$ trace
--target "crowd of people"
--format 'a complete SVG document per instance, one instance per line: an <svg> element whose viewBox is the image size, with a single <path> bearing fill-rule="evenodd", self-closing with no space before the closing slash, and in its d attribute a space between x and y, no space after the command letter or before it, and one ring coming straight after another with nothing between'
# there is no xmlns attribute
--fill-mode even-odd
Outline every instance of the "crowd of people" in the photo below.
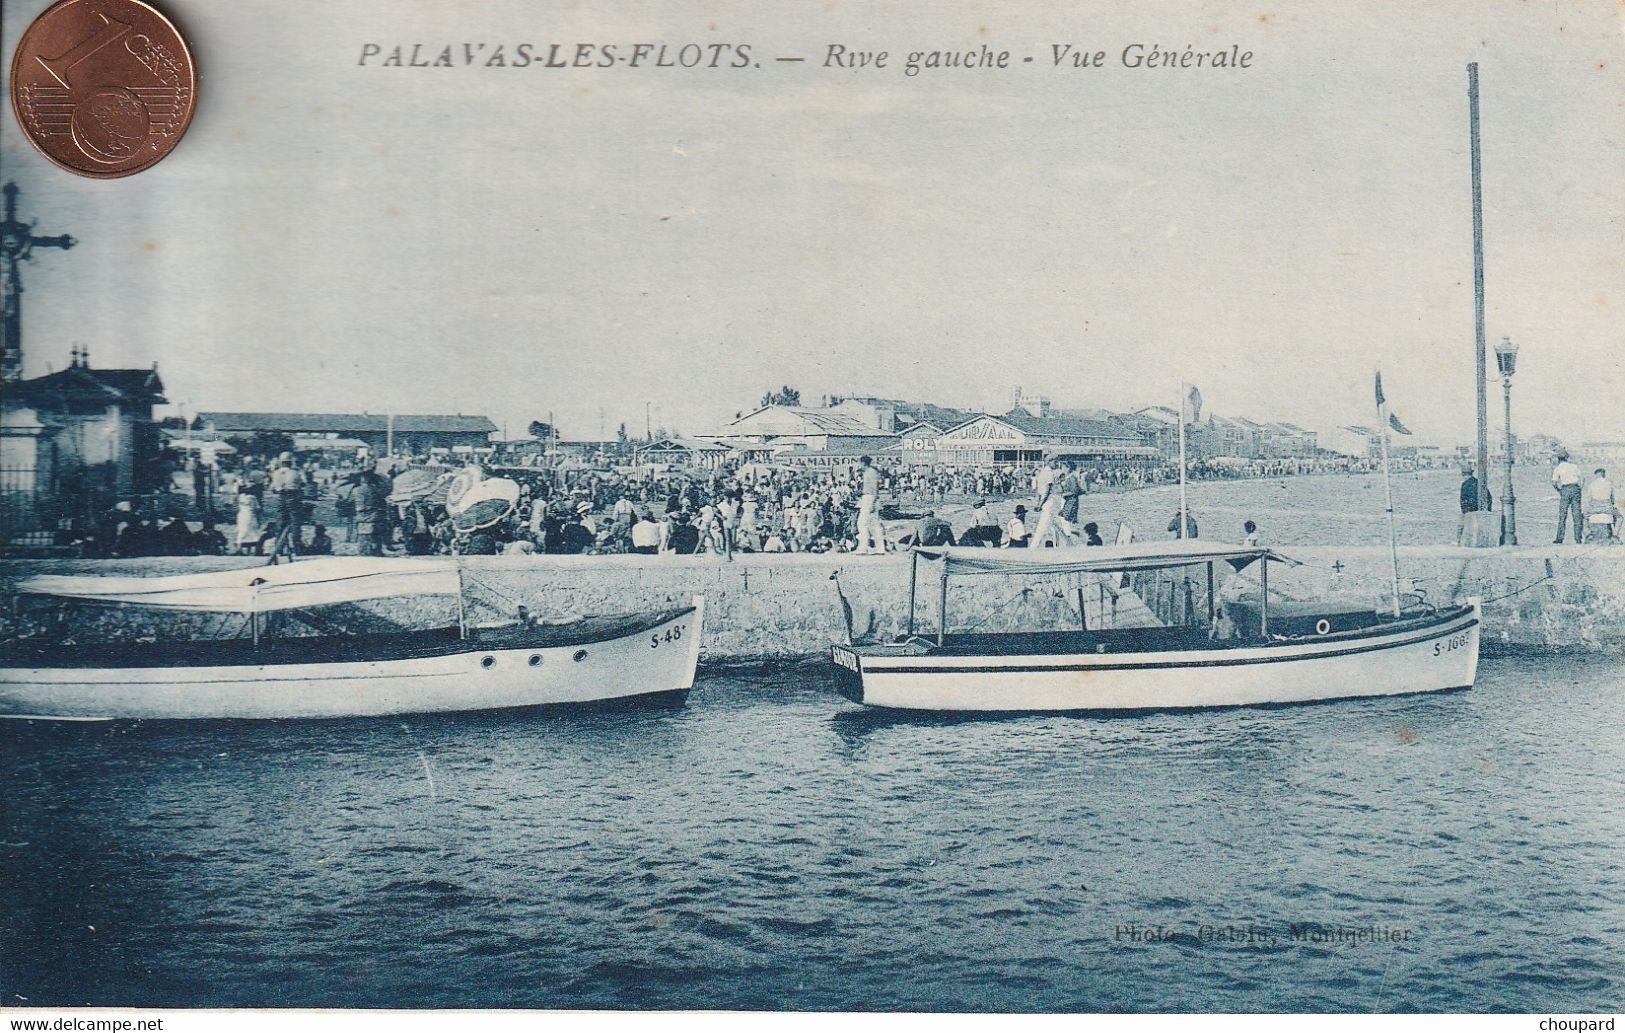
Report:
<svg viewBox="0 0 1625 1033"><path fill-rule="evenodd" d="M363 555L640 553L647 554L842 552L874 554L909 545L965 544L1007 548L1104 544L1098 525L1079 522L1079 499L1085 495L1170 483L1179 477L1175 464L1094 462L1060 456L1038 464L992 467L926 467L862 456L838 466L725 465L715 469L554 469L515 465L453 465L429 456L380 460L364 451L335 459L285 453L264 459L242 458L206 477L194 473L193 507L158 507L123 501L90 526L74 525L66 533L85 555L319 555L340 552ZM1193 480L1365 471L1368 461L1330 457L1319 459L1194 461L1187 475ZM1601 506L1616 516L1607 533L1618 538L1617 508L1602 470L1585 486L1560 463L1554 481L1577 528ZM509 505L488 507L489 520L460 517L448 500L449 486L460 479L506 479L515 485ZM937 511L947 505L971 525L957 532ZM1018 501L1010 516L995 519L990 503ZM1186 513L1183 535L1198 537L1195 515ZM1175 513L1166 532L1180 537L1180 515ZM401 489L401 476L415 473L414 490ZM1478 493L1463 487L1463 513ZM1244 532L1256 544L1256 526Z"/></svg>
<svg viewBox="0 0 1625 1033"><path fill-rule="evenodd" d="M1079 499L1102 483L1097 473L1078 461L1057 458L1029 470L931 472L882 466L866 455L841 468L787 468L754 464L693 474L638 476L585 470L570 478L525 468L456 468L419 463L362 464L325 481L340 532L358 554L704 554L826 552L877 554L916 543L931 546L961 544L1013 548L1071 544L1103 545L1098 525L1079 522ZM324 553L332 548L326 527L317 524L310 539L301 530L320 491L284 457L272 466L266 479L247 479L238 489L237 547L244 552ZM512 502L479 519L465 515L454 502L470 485L495 478L513 482ZM971 526L957 535L934 505L970 497ZM1004 521L992 517L989 500L1031 498ZM389 475L413 470L427 472L406 489Z"/></svg>

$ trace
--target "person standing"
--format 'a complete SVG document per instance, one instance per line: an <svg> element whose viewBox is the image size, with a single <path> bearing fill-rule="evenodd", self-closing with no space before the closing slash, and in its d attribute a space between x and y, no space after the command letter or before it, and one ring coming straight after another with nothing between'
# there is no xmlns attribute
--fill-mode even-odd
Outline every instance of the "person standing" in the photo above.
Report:
<svg viewBox="0 0 1625 1033"><path fill-rule="evenodd" d="M1256 523L1251 520L1244 521L1244 538L1243 545L1249 547L1257 547L1260 543L1260 535Z"/></svg>
<svg viewBox="0 0 1625 1033"><path fill-rule="evenodd" d="M1038 512L1037 526L1031 536L1032 548L1042 548L1049 544L1050 537L1055 528L1061 505L1059 459L1053 458L1036 470L1033 485L1035 500L1035 508Z"/></svg>
<svg viewBox="0 0 1625 1033"><path fill-rule="evenodd" d="M192 475L195 504L201 520L208 526L212 526L213 521L210 486L210 471L200 456L193 459Z"/></svg>
<svg viewBox="0 0 1625 1033"><path fill-rule="evenodd" d="M1493 511L1493 497L1487 489L1482 489L1473 467L1466 465L1463 469L1463 482L1459 491L1461 515L1458 524L1457 545L1473 545L1468 529L1470 518L1469 514Z"/></svg>
<svg viewBox="0 0 1625 1033"><path fill-rule="evenodd" d="M740 496L734 491L726 491L721 495L716 508L716 513L723 553L730 559L737 544Z"/></svg>
<svg viewBox="0 0 1625 1033"><path fill-rule="evenodd" d="M1566 527L1572 516L1573 526L1573 541L1578 544L1584 541L1582 506L1581 474L1577 465L1570 461L1568 451L1559 449L1556 454L1557 461L1552 474L1552 483L1558 492L1559 524L1554 544L1562 544Z"/></svg>
<svg viewBox="0 0 1625 1033"><path fill-rule="evenodd" d="M375 469L370 467L353 474L354 484L352 495L355 505L357 548L359 556L381 556L390 541L392 532L388 499L392 483Z"/></svg>
<svg viewBox="0 0 1625 1033"><path fill-rule="evenodd" d="M256 549L263 531L260 514L260 503L259 490L252 482L245 480L239 486L237 495L236 544L239 555L247 555Z"/></svg>
<svg viewBox="0 0 1625 1033"><path fill-rule="evenodd" d="M1458 522L1457 545L1465 544L1469 514L1480 511L1480 485L1473 467L1464 465L1462 472L1463 478L1459 492L1460 517Z"/></svg>
<svg viewBox="0 0 1625 1033"><path fill-rule="evenodd" d="M1060 491L1062 502L1060 516L1062 529L1070 536L1079 519L1080 497L1086 492L1085 479L1078 471L1076 459L1067 459L1065 473L1061 480Z"/></svg>
<svg viewBox="0 0 1625 1033"><path fill-rule="evenodd" d="M879 476L870 456L863 456L860 465L861 491L858 510L856 554L885 554L884 532L877 511L879 484Z"/></svg>
<svg viewBox="0 0 1625 1033"><path fill-rule="evenodd" d="M303 494L300 473L295 467L292 452L282 452L271 469L269 483L275 502L275 515L280 529L276 549L277 553L292 556L297 554L302 544L302 522Z"/></svg>

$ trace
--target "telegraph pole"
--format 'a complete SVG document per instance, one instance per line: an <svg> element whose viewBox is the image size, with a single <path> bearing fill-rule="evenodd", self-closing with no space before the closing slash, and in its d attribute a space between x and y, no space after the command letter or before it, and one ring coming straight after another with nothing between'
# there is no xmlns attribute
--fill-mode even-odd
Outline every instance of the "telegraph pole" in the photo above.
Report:
<svg viewBox="0 0 1625 1033"><path fill-rule="evenodd" d="M1488 477L1488 426L1487 403L1484 265L1478 83L1478 67L1475 61L1467 66L1468 72L1470 115L1472 207L1474 258L1476 384L1476 474L1479 486L1479 504L1481 512L1489 506Z"/></svg>

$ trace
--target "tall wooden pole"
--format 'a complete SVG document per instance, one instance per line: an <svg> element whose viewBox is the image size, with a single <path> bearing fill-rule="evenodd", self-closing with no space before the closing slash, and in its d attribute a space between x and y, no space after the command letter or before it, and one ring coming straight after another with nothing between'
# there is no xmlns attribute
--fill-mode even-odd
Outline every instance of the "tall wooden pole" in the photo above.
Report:
<svg viewBox="0 0 1625 1033"><path fill-rule="evenodd" d="M1477 62L1468 64L1471 148L1472 217L1473 223L1475 312L1476 396L1477 435L1476 442L1476 474L1479 487L1479 507L1482 512L1489 508L1488 477L1488 432L1483 231Z"/></svg>
<svg viewBox="0 0 1625 1033"><path fill-rule="evenodd" d="M1186 394L1187 388L1182 380L1179 386L1179 400L1176 409L1179 421L1179 483L1180 495L1178 539L1185 540L1188 519L1186 433L1185 420Z"/></svg>

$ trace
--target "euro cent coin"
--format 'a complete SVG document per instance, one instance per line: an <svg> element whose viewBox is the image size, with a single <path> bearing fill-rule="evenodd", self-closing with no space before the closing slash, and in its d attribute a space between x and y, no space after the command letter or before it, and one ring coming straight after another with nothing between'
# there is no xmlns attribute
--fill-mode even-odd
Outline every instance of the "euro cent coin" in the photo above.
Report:
<svg viewBox="0 0 1625 1033"><path fill-rule="evenodd" d="M191 52L178 30L159 12L139 0L61 0L42 13L22 35L11 64L11 105L22 131L40 153L60 167L87 177L113 178L131 175L150 168L173 150L189 126L196 105L196 72Z"/></svg>

